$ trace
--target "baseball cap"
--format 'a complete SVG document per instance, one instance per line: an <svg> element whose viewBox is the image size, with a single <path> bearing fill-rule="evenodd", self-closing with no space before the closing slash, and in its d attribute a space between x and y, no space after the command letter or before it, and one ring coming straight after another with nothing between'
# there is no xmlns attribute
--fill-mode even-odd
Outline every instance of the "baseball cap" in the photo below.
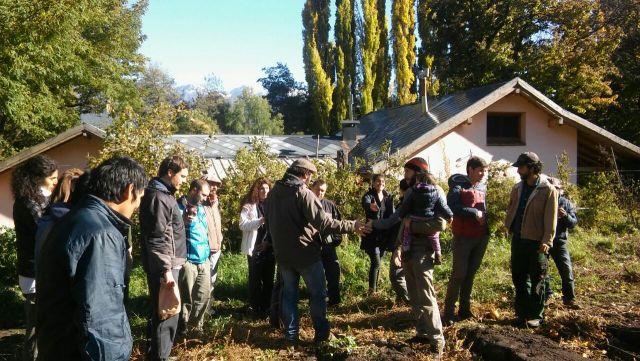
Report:
<svg viewBox="0 0 640 361"><path fill-rule="evenodd" d="M519 167L523 165L529 165L540 162L540 159L536 153L532 152L525 152L521 154L520 154L517 159L515 163L512 164L512 166L517 167Z"/></svg>

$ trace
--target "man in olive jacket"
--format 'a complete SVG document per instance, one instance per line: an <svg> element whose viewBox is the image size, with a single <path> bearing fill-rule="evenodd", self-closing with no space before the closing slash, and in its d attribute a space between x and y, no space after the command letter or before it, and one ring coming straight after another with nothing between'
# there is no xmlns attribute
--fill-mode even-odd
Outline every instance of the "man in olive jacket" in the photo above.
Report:
<svg viewBox="0 0 640 361"><path fill-rule="evenodd" d="M306 184L312 174L317 172L316 167L308 160L300 159L293 162L282 179L277 182L267 197L265 207L265 219L271 234L275 255L283 280L282 313L285 331L285 339L290 347L298 343L299 323L297 306L298 298L298 287L300 276L304 279L310 294L310 309L315 331L314 341L318 343L327 340L330 334L330 329L326 314L326 292L324 271L321 259L321 245L315 236L318 231L329 234L356 232L362 234L368 230L360 221L334 220L324 212L321 203L312 191L307 188Z"/></svg>
<svg viewBox="0 0 640 361"><path fill-rule="evenodd" d="M518 172L522 180L514 186L511 192L505 220L505 225L512 235L511 258L512 279L515 287L515 310L519 323L525 323L529 327L540 327L544 317L545 291L545 280L548 268L548 253L553 244L553 240L556 232L558 205L558 191L548 181L545 177L541 176L542 163L537 155L532 152L526 152L521 154L513 165L518 168Z"/></svg>

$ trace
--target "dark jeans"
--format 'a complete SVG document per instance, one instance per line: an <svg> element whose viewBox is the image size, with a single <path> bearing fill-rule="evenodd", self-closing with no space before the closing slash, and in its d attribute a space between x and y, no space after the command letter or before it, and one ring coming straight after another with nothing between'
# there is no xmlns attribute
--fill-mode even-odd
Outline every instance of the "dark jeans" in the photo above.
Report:
<svg viewBox="0 0 640 361"><path fill-rule="evenodd" d="M391 284L398 300L409 301L406 282L404 268L395 266L393 262L390 262L389 276ZM377 291L377 281L378 279L381 261L385 253L385 248L375 247L375 248L365 250L370 259L370 266L368 278L369 282L369 291L373 292Z"/></svg>
<svg viewBox="0 0 640 361"><path fill-rule="evenodd" d="M272 292L271 296L270 311L269 317L270 325L275 328L282 328L282 295L283 283L279 265L276 270L276 278L274 286Z"/></svg>
<svg viewBox="0 0 640 361"><path fill-rule="evenodd" d="M574 301L575 297L574 280L574 275L572 269L572 264L570 255L568 249L566 240L554 239L554 245L549 252L551 257L555 263L562 281L562 286L563 302L566 303ZM548 299L553 293L549 284L549 275L546 276L546 298Z"/></svg>
<svg viewBox="0 0 640 361"><path fill-rule="evenodd" d="M377 282L381 263L381 259L384 255L385 250L380 247L376 247L371 249L367 249L366 252L370 259L370 266L368 275L369 289L370 292L374 292L377 291Z"/></svg>
<svg viewBox="0 0 640 361"><path fill-rule="evenodd" d="M459 315L469 314L471 310L470 299L475 275L480 266L488 244L488 236L476 238L460 237L454 237L453 242L453 261L452 270L448 285L444 306L444 311L445 317L451 318L455 313L455 303L459 300Z"/></svg>
<svg viewBox="0 0 640 361"><path fill-rule="evenodd" d="M271 298L274 281L275 261L273 254L266 254L264 255L248 256L248 280L250 304L254 311L259 314L263 314L268 312L270 308Z"/></svg>
<svg viewBox="0 0 640 361"><path fill-rule="evenodd" d="M302 277L308 290L310 297L309 303L311 316L315 331L314 341L318 342L328 340L330 328L326 313L327 309L326 302L326 291L324 271L321 260L311 265L300 268L301 267L280 266L283 282L282 307L282 313L284 324L285 339L292 341L297 341L299 333L299 317L298 312L299 290L299 285L300 277Z"/></svg>
<svg viewBox="0 0 640 361"><path fill-rule="evenodd" d="M328 304L332 305L341 303L340 288L340 266L335 247L331 245L323 245L321 255L327 284Z"/></svg>
<svg viewBox="0 0 640 361"><path fill-rule="evenodd" d="M149 318L147 325L147 336L148 340L147 357L148 360L168 360L177 330L179 318L179 314L162 321L158 314L158 308L161 274L157 274L149 275L148 273L147 278L151 308ZM180 269L173 269L172 273L174 280L178 282Z"/></svg>
<svg viewBox="0 0 640 361"><path fill-rule="evenodd" d="M536 241L522 239L518 236L514 235L511 245L511 260L512 278L515 289L515 313L518 318L527 320L536 319L542 319L544 316L545 294L545 278L547 274L548 264L548 255L537 252L540 246L540 242Z"/></svg>
<svg viewBox="0 0 640 361"><path fill-rule="evenodd" d="M25 335L22 353L22 360L27 361L32 361L37 358L36 335L36 293L31 294L22 294L25 298L24 308L25 312Z"/></svg>

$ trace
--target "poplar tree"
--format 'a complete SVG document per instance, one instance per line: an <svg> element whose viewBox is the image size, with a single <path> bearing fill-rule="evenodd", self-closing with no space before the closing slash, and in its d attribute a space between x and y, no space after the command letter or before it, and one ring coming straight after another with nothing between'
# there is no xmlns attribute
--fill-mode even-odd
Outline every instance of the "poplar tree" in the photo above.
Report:
<svg viewBox="0 0 640 361"><path fill-rule="evenodd" d="M379 18L377 4L377 0L362 0L363 36L361 43L362 71L363 81L361 95L362 99L361 110L362 114L366 114L374 110L374 105L373 90L376 83L377 71L376 67L380 40Z"/></svg>
<svg viewBox="0 0 640 361"><path fill-rule="evenodd" d="M413 67L416 58L415 49L415 37L414 33L415 29L414 0L394 0L392 6L392 30L393 52L396 83L397 100L400 105L408 104L416 101L416 94L411 90L415 80L413 71Z"/></svg>
<svg viewBox="0 0 640 361"><path fill-rule="evenodd" d="M352 85L355 84L356 71L355 62L355 39L354 0L337 0L336 5L335 40L336 45L335 52L336 86L334 92L334 118L336 122L347 119L349 112Z"/></svg>
<svg viewBox="0 0 640 361"><path fill-rule="evenodd" d="M329 54L331 47L328 41L328 0L307 0L302 11L303 27L303 38L304 44L303 53L303 57L306 79L308 86L313 116L313 122L311 129L320 134L327 135L332 129L330 122L330 116L333 103L332 99L333 91L333 87L330 74L334 71L327 72L328 67L325 60L323 63L323 54Z"/></svg>
<svg viewBox="0 0 640 361"><path fill-rule="evenodd" d="M388 24L386 14L386 0L377 0L377 6L378 28L380 32L378 49L376 63L376 78L373 93L374 109L379 109L388 105L389 101L389 86L391 75L391 58L389 54L389 35Z"/></svg>

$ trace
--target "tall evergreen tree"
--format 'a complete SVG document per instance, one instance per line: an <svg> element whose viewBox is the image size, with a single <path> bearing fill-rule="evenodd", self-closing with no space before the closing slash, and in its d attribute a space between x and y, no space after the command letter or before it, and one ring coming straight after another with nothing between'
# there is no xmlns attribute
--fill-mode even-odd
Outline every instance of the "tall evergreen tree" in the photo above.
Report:
<svg viewBox="0 0 640 361"><path fill-rule="evenodd" d="M332 129L330 122L330 118L333 101L332 102L333 88L331 74L326 71L327 66L323 59L323 53L330 51L331 47L328 43L328 0L307 0L302 11L303 27L303 38L304 44L303 53L303 57L306 79L308 85L309 93L313 115L313 124L310 128L320 134L328 134ZM322 43L317 43L319 38Z"/></svg>
<svg viewBox="0 0 640 361"><path fill-rule="evenodd" d="M397 100L400 105L408 104L415 101L416 95L412 88L415 80L415 76L413 72L413 67L416 58L415 49L415 29L414 0L394 0L392 7L392 30L393 52L396 83Z"/></svg>
<svg viewBox="0 0 640 361"><path fill-rule="evenodd" d="M389 34L388 23L386 15L386 0L378 0L377 3L378 28L380 32L379 39L379 44L376 62L376 79L373 91L374 109L379 109L388 105L389 101L389 87L391 75L391 68L392 64L390 55L389 54Z"/></svg>
<svg viewBox="0 0 640 361"><path fill-rule="evenodd" d="M336 87L334 91L334 118L338 121L348 119L351 96L352 85L356 82L355 41L355 31L354 0L337 0L336 5L335 40L336 46L335 53Z"/></svg>
<svg viewBox="0 0 640 361"><path fill-rule="evenodd" d="M361 46L362 68L363 83L361 93L362 98L361 103L361 110L362 114L366 114L374 110L374 101L373 92L376 82L376 78L378 74L376 66L380 41L380 34L378 8L377 0L362 0L362 4L363 36L360 42Z"/></svg>

